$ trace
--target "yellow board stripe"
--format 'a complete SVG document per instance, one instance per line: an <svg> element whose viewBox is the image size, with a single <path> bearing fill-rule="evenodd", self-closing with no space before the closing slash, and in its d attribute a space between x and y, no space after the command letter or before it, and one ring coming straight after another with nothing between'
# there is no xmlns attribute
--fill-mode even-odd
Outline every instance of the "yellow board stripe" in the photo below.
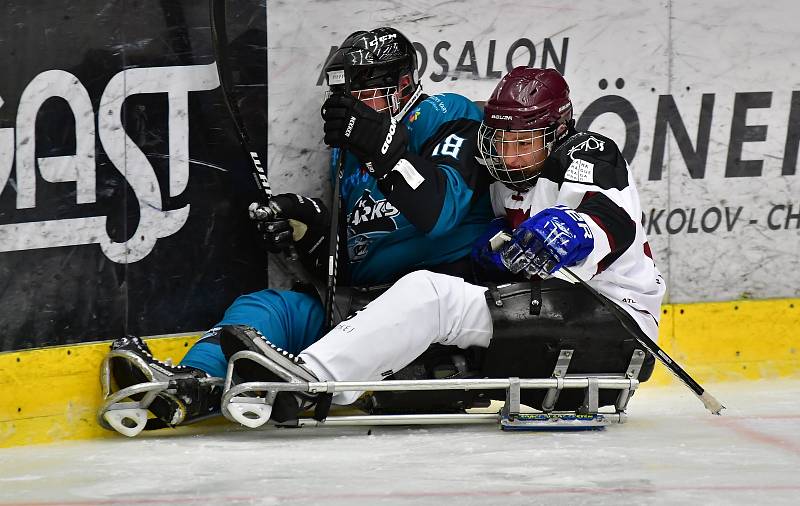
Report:
<svg viewBox="0 0 800 506"><path fill-rule="evenodd" d="M699 383L713 392L713 384L721 381L763 379L800 375L800 299L772 300L664 305L662 309L660 346L688 371ZM100 363L108 350L110 341L4 353L0 353L0 447L45 443L65 440L120 436L100 428L95 421L95 414L102 397L99 379ZM147 339L155 355L163 359L171 357L176 363L198 338L198 333ZM666 369L659 365L651 379L645 386L662 385L675 381Z"/></svg>
<svg viewBox="0 0 800 506"><path fill-rule="evenodd" d="M662 307L659 345L691 375L703 385L722 381L764 379L793 376L800 374L800 299L776 299L772 300L746 300L742 301L667 305ZM655 384L665 384L673 380L665 367L659 367L651 380Z"/></svg>
<svg viewBox="0 0 800 506"><path fill-rule="evenodd" d="M102 393L99 378L100 365L109 348L110 341L38 349L0 354L0 448L13 446L53 442L65 440L106 437L116 435L101 428L96 422L96 412L102 401ZM164 359L171 357L175 363L182 358L190 346L199 338L199 333L147 339L154 355Z"/></svg>

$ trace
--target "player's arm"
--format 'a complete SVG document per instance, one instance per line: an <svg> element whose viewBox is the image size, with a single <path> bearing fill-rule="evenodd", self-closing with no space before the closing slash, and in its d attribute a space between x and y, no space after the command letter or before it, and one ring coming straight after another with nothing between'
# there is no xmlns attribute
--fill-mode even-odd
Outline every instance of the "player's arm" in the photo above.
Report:
<svg viewBox="0 0 800 506"><path fill-rule="evenodd" d="M570 203L587 224L594 238L594 247L588 256L578 267L579 275L585 279L603 271L625 252L634 243L637 226L633 215L635 206L632 197L635 189L631 187L631 176L626 163L614 141L602 136L594 135L602 144L603 149L599 149L599 143L591 144L596 148L573 151L573 159L562 153L562 165L567 166L559 195L559 202Z"/></svg>
<svg viewBox="0 0 800 506"><path fill-rule="evenodd" d="M613 141L604 138L604 149L586 152L576 151L567 159L562 159L560 164L551 164L542 175L547 184L558 184L559 190L556 205L543 210L521 224L507 248L504 259L512 271L550 274L565 266L584 279L589 279L609 266L631 246L636 236L636 224L632 217L633 203L631 199L630 176L625 162Z"/></svg>
<svg viewBox="0 0 800 506"><path fill-rule="evenodd" d="M411 136L405 124L393 122L389 116L377 113L354 99L342 95L337 99L330 98L323 107L326 134L325 141L329 145L346 147L358 156L371 175L378 180L380 188L390 202L413 224L423 232L435 235L445 233L461 221L476 196L475 187L479 185L480 168L473 159L474 137L478 124L479 113L471 110L469 117L458 117L455 110L439 110L429 104L423 103L418 110L424 118Z"/></svg>
<svg viewBox="0 0 800 506"><path fill-rule="evenodd" d="M398 168L393 169L379 184L386 197L412 223L419 229L432 236L442 235L458 225L469 211L472 204L488 186L485 171L474 159L475 136L480 123L470 119L460 118L440 124L435 132L416 150L406 150Z"/></svg>
<svg viewBox="0 0 800 506"><path fill-rule="evenodd" d="M587 278L604 270L625 252L633 243L636 233L636 225L629 213L623 207L624 203L615 201L616 195L610 195L601 191L588 191L583 194L582 202L575 209L584 219L592 231L594 239L594 246L581 267Z"/></svg>

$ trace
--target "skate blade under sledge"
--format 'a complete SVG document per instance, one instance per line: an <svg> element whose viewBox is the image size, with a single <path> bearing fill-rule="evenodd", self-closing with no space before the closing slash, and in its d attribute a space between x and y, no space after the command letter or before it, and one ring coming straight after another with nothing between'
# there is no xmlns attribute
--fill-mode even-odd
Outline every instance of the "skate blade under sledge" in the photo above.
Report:
<svg viewBox="0 0 800 506"><path fill-rule="evenodd" d="M100 377L103 396L103 403L98 410L96 417L99 425L105 429L112 430L129 437L133 437L145 430L157 429L180 424L193 423L212 417L213 413L206 416L198 416L186 421L186 409L176 396L176 385L165 374L151 371L147 363L136 354L125 350L112 350L106 356L101 364ZM139 370L147 381L128 386L115 391L111 366L111 361L116 358L128 361ZM176 408L169 421L151 417L151 405L159 397L166 399L173 399ZM217 378L212 378L212 382L222 382Z"/></svg>
<svg viewBox="0 0 800 506"><path fill-rule="evenodd" d="M520 413L513 417L500 417L500 428L505 431L582 431L601 430L612 423L625 423L626 415L623 411L613 413L597 413L589 414L565 413Z"/></svg>
<svg viewBox="0 0 800 506"><path fill-rule="evenodd" d="M522 388L558 388L557 381L548 379L509 379L433 380L389 380L377 382L324 382L288 384L277 382L251 382L234 385L223 393L222 412L231 420L251 428L261 427L267 423L269 416L269 401L279 392L333 393L347 391L385 391L487 389L513 388L516 383ZM350 426L412 425L494 424L507 431L569 431L602 429L610 424L620 424L626 422L626 414L622 411L580 414L573 412L519 413L508 396L500 413L423 414L330 416L320 421L310 418L301 418L295 421L277 425L296 427ZM639 380L627 379L566 378L559 381L561 388L588 388L591 383L596 383L597 387L631 391L636 388ZM260 397L264 392L268 392L267 397Z"/></svg>

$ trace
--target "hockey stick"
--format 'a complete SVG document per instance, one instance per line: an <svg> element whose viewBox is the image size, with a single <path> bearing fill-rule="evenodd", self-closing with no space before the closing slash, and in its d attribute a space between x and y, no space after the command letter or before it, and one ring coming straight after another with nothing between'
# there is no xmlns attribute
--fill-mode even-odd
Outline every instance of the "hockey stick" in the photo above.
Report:
<svg viewBox="0 0 800 506"><path fill-rule="evenodd" d="M269 204L273 197L273 193L269 181L267 172L262 164L257 151L251 148L252 143L244 123L237 101L232 98L234 92L233 75L229 65L229 59L227 49L229 43L225 26L226 14L226 7L225 0L210 0L209 6L210 12L210 24L213 48L225 105L235 126L240 145L251 161L252 172L257 188L263 192L267 206L250 205L249 212L253 218L264 220L274 219L277 213ZM279 264L292 275L306 281L309 277L295 264L298 256L294 246L290 244L287 250L287 257L294 265L290 266L279 260ZM293 231L306 226L294 220L288 220Z"/></svg>
<svg viewBox="0 0 800 506"><path fill-rule="evenodd" d="M335 161L335 169L333 190L331 206L331 220L328 259L328 272L324 310L325 318L325 330L332 330L334 323L335 295L338 261L339 217L341 202L341 184L347 152L345 148L341 146L338 150L338 155ZM350 84L348 74L348 62L346 57L343 57L343 65L344 93L350 95Z"/></svg>
<svg viewBox="0 0 800 506"><path fill-rule="evenodd" d="M332 196L330 234L328 258L328 271L325 302L325 330L332 330L334 318L334 301L336 284L338 256L338 227L340 207L340 195L339 195L343 173L343 159L345 158L346 152L344 148L339 148L338 157L336 161L336 172L334 176L333 197Z"/></svg>
<svg viewBox="0 0 800 506"><path fill-rule="evenodd" d="M725 407L715 398L702 387L647 335L641 329L632 319L630 315L615 304L607 297L596 290L585 281L577 276L568 268L562 266L561 270L575 280L591 293L599 302L615 315L622 325L645 349L656 357L663 364L700 399L704 405L712 414L719 415Z"/></svg>

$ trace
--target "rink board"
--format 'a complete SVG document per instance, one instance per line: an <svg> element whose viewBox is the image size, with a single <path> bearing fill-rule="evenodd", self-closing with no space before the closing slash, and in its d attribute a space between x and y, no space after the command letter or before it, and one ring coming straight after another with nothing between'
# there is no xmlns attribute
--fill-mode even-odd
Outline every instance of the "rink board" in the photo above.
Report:
<svg viewBox="0 0 800 506"><path fill-rule="evenodd" d="M800 370L798 347L800 340L800 299L777 299L775 300L664 305L662 309L660 346L685 368L693 377L713 393L714 384L723 381L767 379L796 376ZM95 421L95 413L101 401L99 374L100 363L108 350L109 341L0 354L0 447L45 443L73 439L120 437L100 428ZM198 333L167 336L147 340L155 355L163 359L172 358L176 363L199 337ZM664 367L658 366L653 376L644 388L668 384L675 381Z"/></svg>
<svg viewBox="0 0 800 506"><path fill-rule="evenodd" d="M800 140L800 65L794 64L800 39L796 24L799 4L788 0L639 2L632 0L567 2L544 8L536 2L498 1L484 17L486 0L423 3L367 0L266 2L229 0L227 31L237 57L228 62L246 62L253 95L242 108L254 148L265 163L273 191L329 197L329 151L323 144L319 111L326 90L322 68L329 53L353 30L391 24L409 36L419 54L420 78L426 93L458 92L475 101L486 101L502 74L519 64L558 68L569 80L578 128L600 132L620 146L639 190L649 244L668 287L666 303L800 297L800 214L798 161ZM7 0L0 24L2 83L0 92L0 350L9 351L88 342L124 331L146 336L191 331L212 325L236 296L266 287L288 286L289 278L275 271L268 281L258 274L267 264L245 219L248 203L260 197L223 100L210 36L208 2L105 1L69 2Z"/></svg>

